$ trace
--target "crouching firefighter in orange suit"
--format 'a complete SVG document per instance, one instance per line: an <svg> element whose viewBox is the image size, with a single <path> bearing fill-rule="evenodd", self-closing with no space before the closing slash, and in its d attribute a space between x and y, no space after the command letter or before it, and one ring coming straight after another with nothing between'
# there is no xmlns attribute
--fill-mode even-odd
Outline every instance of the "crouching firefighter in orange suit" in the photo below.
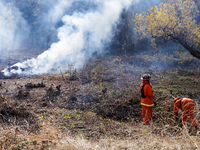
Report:
<svg viewBox="0 0 200 150"><path fill-rule="evenodd" d="M174 112L175 120L178 121L178 113L179 109L181 109L183 113L182 115L182 119L183 125L185 125L187 118L188 115L190 120L190 121L195 128L198 129L198 124L195 119L194 116L193 112L194 108L194 102L193 100L189 98L184 98L178 97L174 99Z"/></svg>
<svg viewBox="0 0 200 150"><path fill-rule="evenodd" d="M141 97L142 97L141 99L142 111L143 125L148 125L151 118L152 112L153 102L152 98L154 98L154 96L152 90L152 85L151 87L149 80L150 82L150 75L146 74L145 73L141 79L142 79L142 85L140 87Z"/></svg>

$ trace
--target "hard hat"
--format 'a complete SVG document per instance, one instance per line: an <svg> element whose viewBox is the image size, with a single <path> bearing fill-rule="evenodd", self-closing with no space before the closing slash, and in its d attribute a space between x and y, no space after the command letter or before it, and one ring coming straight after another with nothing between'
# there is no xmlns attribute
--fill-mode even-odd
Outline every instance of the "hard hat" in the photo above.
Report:
<svg viewBox="0 0 200 150"><path fill-rule="evenodd" d="M148 80L152 77L148 74L144 74L142 78L140 78L144 80Z"/></svg>
<svg viewBox="0 0 200 150"><path fill-rule="evenodd" d="M174 99L174 103L178 100L182 98L180 97L178 97Z"/></svg>

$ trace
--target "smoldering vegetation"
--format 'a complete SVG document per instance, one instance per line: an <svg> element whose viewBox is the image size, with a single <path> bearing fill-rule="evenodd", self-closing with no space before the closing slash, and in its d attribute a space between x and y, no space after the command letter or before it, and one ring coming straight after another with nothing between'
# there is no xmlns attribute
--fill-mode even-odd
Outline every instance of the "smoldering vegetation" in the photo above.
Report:
<svg viewBox="0 0 200 150"><path fill-rule="evenodd" d="M183 66L184 61L188 61L188 57L174 58L166 55L165 57L152 56L147 60L144 55L129 56L125 55L113 56L107 55L98 55L85 64L81 70L78 70L71 65L69 70L65 72L61 70L59 74L50 74L31 77L18 78L14 76L9 79L1 79L1 126L5 129L1 131L6 133L6 129L15 129L16 135L10 135L12 140L10 142L13 147L28 141L29 144L23 146L24 148L37 147L42 147L42 141L46 141L51 142L43 145L53 149L54 143L53 139L58 139L54 134L59 131L59 137L78 137L86 139L89 141L97 141L108 138L118 140L135 140L140 139L140 135L146 133L164 138L172 137L181 139L185 134L180 126L182 123L174 122L173 113L173 99L168 95L179 96L186 96L192 98L195 102L195 109L194 113L197 120L199 120L199 91L200 84L199 67L199 60L195 66ZM141 126L141 118L140 94L139 87L141 83L141 75L148 72L152 77L151 83L155 97L154 101L153 114L150 128L145 128ZM161 69L156 70L147 65L154 62L158 57L160 62L166 62L169 58L169 62L173 62L179 64L165 70ZM30 135L35 134L42 138L34 138L27 135L25 141L18 136L23 132L28 132ZM196 134L188 121L187 129L189 132L189 136ZM47 132L52 136L43 135L48 128L53 130ZM35 145L30 143L32 139L37 141ZM143 61L139 66L137 63ZM187 143L181 143L182 146ZM17 141L14 139L20 139Z"/></svg>

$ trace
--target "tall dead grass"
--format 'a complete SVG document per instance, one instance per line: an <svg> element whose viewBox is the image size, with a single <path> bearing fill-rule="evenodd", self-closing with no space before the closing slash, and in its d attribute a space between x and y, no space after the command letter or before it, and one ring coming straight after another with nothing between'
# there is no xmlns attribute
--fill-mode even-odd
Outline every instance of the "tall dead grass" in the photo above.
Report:
<svg viewBox="0 0 200 150"><path fill-rule="evenodd" d="M31 134L23 130L19 130L15 127L6 130L1 128L0 134L1 136L0 140L1 142L1 150L13 149L22 150L39 150L43 149L62 150L108 150L153 150L157 149L170 150L195 149L199 149L200 145L200 135L192 135L188 133L189 127L183 127L183 129L177 126L172 126L169 124L167 124L160 126L160 124L156 124L152 119L150 126L145 126L140 123L134 125L128 124L123 124L124 128L126 128L127 134L128 135L125 139L115 137L115 138L109 137L100 139L97 141L89 140L85 139L79 135L72 137L67 130L64 134L64 132L60 132L60 130L53 125L46 122L41 123L41 129L40 133L36 134Z"/></svg>

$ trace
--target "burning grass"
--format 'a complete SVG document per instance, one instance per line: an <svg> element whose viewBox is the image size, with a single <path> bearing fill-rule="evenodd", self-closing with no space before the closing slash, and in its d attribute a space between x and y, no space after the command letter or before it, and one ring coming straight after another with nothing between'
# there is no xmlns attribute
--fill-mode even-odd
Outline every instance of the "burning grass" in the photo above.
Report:
<svg viewBox="0 0 200 150"><path fill-rule="evenodd" d="M64 72L60 74L50 74L32 77L4 79L1 79L1 95L7 99L2 99L1 106L1 121L0 125L1 129L0 134L4 136L0 138L2 148L23 149L115 149L180 149L184 148L189 149L198 149L200 144L198 140L200 136L193 132L193 128L188 124L186 128L180 128L180 123L174 122L173 115L173 99L168 95L181 96L188 96L195 101L195 115L197 120L200 120L199 115L200 79L198 67L195 69L181 67L177 68L170 67L166 70L154 69L150 67L145 67L147 63L154 62L155 58L150 58L148 62L144 62L138 66L136 63L141 60L141 57L135 56L130 57L126 56L106 57L104 56L88 62L83 69L78 71L72 67L68 72ZM152 77L151 84L152 84L155 97L154 101L153 114L150 126L141 126L141 111L139 86L141 83L141 76L145 73L150 73Z"/></svg>

